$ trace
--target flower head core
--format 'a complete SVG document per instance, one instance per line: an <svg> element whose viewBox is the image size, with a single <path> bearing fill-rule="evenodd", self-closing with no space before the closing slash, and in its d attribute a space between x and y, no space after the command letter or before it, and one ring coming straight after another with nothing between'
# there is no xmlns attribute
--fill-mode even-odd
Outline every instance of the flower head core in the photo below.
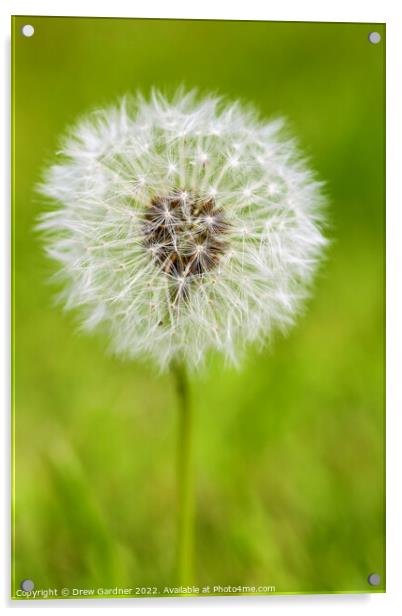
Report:
<svg viewBox="0 0 402 616"><path fill-rule="evenodd" d="M112 351L128 358L150 356L163 370L177 357L196 368L204 361L207 351L215 349L232 362L237 362L248 342L265 342L276 329L287 330L306 298L326 242L322 233L324 200L319 182L303 160L294 141L283 134L283 120L261 122L255 110L211 96L200 98L193 92L179 91L171 100L154 91L148 100L140 96L121 100L117 106L91 113L68 132L58 154L59 161L48 169L39 190L51 200L51 209L42 215L39 227L45 232L47 253L60 265L57 275L62 283L60 297L67 309L77 309L85 330L107 330Z"/></svg>
<svg viewBox="0 0 402 616"><path fill-rule="evenodd" d="M217 266L220 257L226 250L225 234L229 227L225 219L224 212L217 207L215 201L212 197L202 199L189 191L181 190L166 196L153 197L150 205L144 212L144 234L145 244L156 263L168 275L173 279L173 298L175 302L181 299L189 299L190 285L200 279L208 272Z"/></svg>

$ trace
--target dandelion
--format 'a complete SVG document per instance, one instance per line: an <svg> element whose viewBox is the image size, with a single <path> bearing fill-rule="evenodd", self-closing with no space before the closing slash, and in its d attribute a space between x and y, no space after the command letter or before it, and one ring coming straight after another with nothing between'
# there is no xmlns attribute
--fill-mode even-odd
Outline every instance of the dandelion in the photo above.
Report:
<svg viewBox="0 0 402 616"><path fill-rule="evenodd" d="M117 106L90 114L69 131L62 144L58 163L49 168L39 189L55 205L41 217L40 228L46 235L47 253L59 264L58 276L63 282L60 297L67 309L78 308L83 329L107 331L111 350L124 358L150 358L163 370L175 367L183 415L180 457L185 485L189 483L189 408L184 366L195 370L203 364L209 350L219 351L229 363L239 363L248 344L268 341L275 330L287 330L303 305L326 242L322 233L324 200L320 184L306 164L293 140L284 136L284 121L262 122L255 111L236 102L229 104L214 96L202 98L180 91L171 100L154 91L150 98L123 99ZM182 525L182 561L188 560L191 508L188 486L181 495Z"/></svg>
<svg viewBox="0 0 402 616"><path fill-rule="evenodd" d="M193 93L178 96L171 102L155 92L149 102L141 98L123 102L117 107L93 113L70 131L59 152L60 162L49 169L40 190L57 205L42 217L41 227L48 233L48 254L58 262L65 285L60 296L68 309L78 307L84 330L107 330L112 351L127 358L149 357L165 370L176 357L192 368L201 365L208 350L215 349L231 362L239 362L247 343L266 341L275 329L285 330L291 325L305 297L325 242L321 230L323 198L317 181L301 159L293 141L281 139L282 121L260 123L253 112L235 103L225 107L219 99L211 97L198 101Z"/></svg>

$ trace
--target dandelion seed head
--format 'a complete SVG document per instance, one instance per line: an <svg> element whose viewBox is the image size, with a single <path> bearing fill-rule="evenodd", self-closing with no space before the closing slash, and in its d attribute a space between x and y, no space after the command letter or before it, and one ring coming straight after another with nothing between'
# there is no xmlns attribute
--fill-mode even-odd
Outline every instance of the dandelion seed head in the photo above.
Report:
<svg viewBox="0 0 402 616"><path fill-rule="evenodd" d="M284 135L282 120L263 122L252 109L214 97L199 98L195 93L178 92L171 100L156 91L147 99L140 96L121 100L116 106L90 114L69 131L58 154L59 161L47 169L39 191L49 199L50 209L42 215L39 224L49 256L59 264L60 298L68 309L76 309L84 330L107 330L112 351L127 358L150 357L164 370L177 357L195 369L203 363L209 350L218 350L230 362L237 363L249 343L267 341L276 329L286 331L303 305L326 243L323 232L325 202L322 187L304 161L295 144Z"/></svg>

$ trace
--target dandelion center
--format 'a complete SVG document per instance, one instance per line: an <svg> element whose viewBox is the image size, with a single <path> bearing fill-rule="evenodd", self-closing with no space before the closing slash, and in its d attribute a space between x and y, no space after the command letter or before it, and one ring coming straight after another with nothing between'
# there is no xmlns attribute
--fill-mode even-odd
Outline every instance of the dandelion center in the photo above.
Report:
<svg viewBox="0 0 402 616"><path fill-rule="evenodd" d="M166 274L173 278L180 291L189 282L197 278L201 278L218 264L220 258L226 250L227 244L225 236L229 228L222 209L217 206L215 201L212 197L202 198L190 191L177 191L170 195L153 197L144 215L144 244L150 253L157 266Z"/></svg>

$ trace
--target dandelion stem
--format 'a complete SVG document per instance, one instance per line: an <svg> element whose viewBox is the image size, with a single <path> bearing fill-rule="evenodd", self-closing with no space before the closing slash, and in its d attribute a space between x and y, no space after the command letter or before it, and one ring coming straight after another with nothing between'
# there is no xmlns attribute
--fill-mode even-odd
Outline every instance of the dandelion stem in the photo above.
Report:
<svg viewBox="0 0 402 616"><path fill-rule="evenodd" d="M193 505L192 482L192 419L188 380L186 370L183 364L177 362L171 367L175 377L179 406L178 429L177 471L178 503L177 553L177 572L179 585L188 585L192 583L193 565Z"/></svg>

